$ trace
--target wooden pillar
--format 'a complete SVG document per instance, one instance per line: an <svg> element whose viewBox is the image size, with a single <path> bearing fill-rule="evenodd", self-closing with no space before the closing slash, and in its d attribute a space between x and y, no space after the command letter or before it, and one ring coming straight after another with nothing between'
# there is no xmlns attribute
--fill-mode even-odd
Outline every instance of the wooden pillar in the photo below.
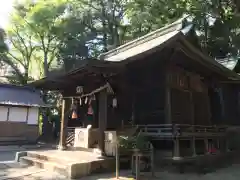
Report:
<svg viewBox="0 0 240 180"><path fill-rule="evenodd" d="M229 152L229 144L228 139L229 138L225 137L225 151L228 152Z"/></svg>
<svg viewBox="0 0 240 180"><path fill-rule="evenodd" d="M168 74L166 71L165 86L165 122L166 124L170 124L172 123L171 110L171 87L169 85Z"/></svg>
<svg viewBox="0 0 240 180"><path fill-rule="evenodd" d="M193 96L193 92L190 91L189 93L190 99L190 104L191 102L190 106L190 110L191 120L192 125L195 125L195 114L194 110L195 112L194 103ZM193 128L193 133L194 131L194 126Z"/></svg>
<svg viewBox="0 0 240 180"><path fill-rule="evenodd" d="M216 139L217 143L217 149L220 150L220 142L219 138Z"/></svg>
<svg viewBox="0 0 240 180"><path fill-rule="evenodd" d="M107 126L107 92L104 90L99 93L99 120L98 118L99 124L99 146L101 151L104 152L104 131L106 130Z"/></svg>
<svg viewBox="0 0 240 180"><path fill-rule="evenodd" d="M207 138L204 138L205 150L205 154L209 154L209 143Z"/></svg>
<svg viewBox="0 0 240 180"><path fill-rule="evenodd" d="M61 122L60 136L59 147L58 145L59 150L64 150L66 149L66 145L67 129L67 121L68 121L66 117L65 116L65 110L66 112L65 105L65 101L63 98L62 103L62 107Z"/></svg>
<svg viewBox="0 0 240 180"><path fill-rule="evenodd" d="M135 94L132 94L132 98L133 96L132 101L132 113L131 115L132 125L138 124L137 123L135 119L135 97L136 99Z"/></svg>

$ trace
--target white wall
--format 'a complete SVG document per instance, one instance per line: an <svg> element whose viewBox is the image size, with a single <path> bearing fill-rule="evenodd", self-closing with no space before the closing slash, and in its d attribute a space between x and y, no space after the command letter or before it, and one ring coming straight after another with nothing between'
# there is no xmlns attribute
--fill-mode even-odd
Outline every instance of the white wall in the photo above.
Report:
<svg viewBox="0 0 240 180"><path fill-rule="evenodd" d="M28 115L28 119L27 124L33 125L37 125L38 123L38 117L39 109L35 107L31 107L33 108L29 108Z"/></svg>
<svg viewBox="0 0 240 180"><path fill-rule="evenodd" d="M27 108L25 107L9 107L9 121L14 122L26 122L27 118Z"/></svg>
<svg viewBox="0 0 240 180"><path fill-rule="evenodd" d="M7 121L7 120L11 122L25 122L30 125L37 125L38 123L39 112L39 108L35 107L29 107L31 108L23 107L13 107L9 106L3 107L5 106L0 106L0 122ZM7 119L8 113L8 108L9 110L9 116Z"/></svg>
<svg viewBox="0 0 240 180"><path fill-rule="evenodd" d="M0 106L0 121L7 121L8 109L8 107Z"/></svg>

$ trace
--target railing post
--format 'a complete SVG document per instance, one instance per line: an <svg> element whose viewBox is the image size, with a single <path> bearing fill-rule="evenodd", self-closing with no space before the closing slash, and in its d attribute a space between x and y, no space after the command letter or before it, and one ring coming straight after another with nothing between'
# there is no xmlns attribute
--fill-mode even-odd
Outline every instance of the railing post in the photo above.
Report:
<svg viewBox="0 0 240 180"><path fill-rule="evenodd" d="M178 131L178 127L175 126L177 125L173 125L173 134L174 140L173 138L174 143L173 158L178 159L180 158L179 145Z"/></svg>
<svg viewBox="0 0 240 180"><path fill-rule="evenodd" d="M179 159L180 158L179 145L179 140L177 136L174 140L174 157L175 159Z"/></svg>
<svg viewBox="0 0 240 180"><path fill-rule="evenodd" d="M136 178L136 180L139 180L140 174L139 160L140 161L139 151L137 148L135 151L136 155L135 164Z"/></svg>
<svg viewBox="0 0 240 180"><path fill-rule="evenodd" d="M196 131L194 126L193 125L192 130L193 136L191 140L192 151L193 155L192 153L193 157L196 156L196 141L195 143L196 140L194 135Z"/></svg>
<svg viewBox="0 0 240 180"><path fill-rule="evenodd" d="M195 155L196 157L196 148L195 137L193 136L191 140L192 142L191 141L192 148L193 153L192 151L194 157Z"/></svg>
<svg viewBox="0 0 240 180"><path fill-rule="evenodd" d="M153 177L155 174L154 160L154 148L152 144L151 145L151 172Z"/></svg>
<svg viewBox="0 0 240 180"><path fill-rule="evenodd" d="M115 146L116 150L116 154L115 152L116 160L116 179L119 179L119 150L118 141L116 141L116 148Z"/></svg>

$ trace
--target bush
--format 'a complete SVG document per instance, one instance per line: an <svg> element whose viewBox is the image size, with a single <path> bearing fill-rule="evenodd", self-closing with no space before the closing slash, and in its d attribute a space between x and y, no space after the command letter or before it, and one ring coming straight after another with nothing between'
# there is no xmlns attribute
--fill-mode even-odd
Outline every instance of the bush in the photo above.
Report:
<svg viewBox="0 0 240 180"><path fill-rule="evenodd" d="M137 149L142 150L147 148L147 146L149 143L148 139L144 136L139 133L137 136L130 136L132 137L126 136L121 136L118 138L119 146L120 148L125 149L131 150L133 149Z"/></svg>

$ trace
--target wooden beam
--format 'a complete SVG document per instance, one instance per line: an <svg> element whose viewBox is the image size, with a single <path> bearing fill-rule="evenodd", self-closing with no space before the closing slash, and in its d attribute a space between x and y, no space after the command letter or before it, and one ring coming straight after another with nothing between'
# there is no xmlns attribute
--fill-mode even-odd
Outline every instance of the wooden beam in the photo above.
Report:
<svg viewBox="0 0 240 180"><path fill-rule="evenodd" d="M240 80L231 80L227 81L220 81L220 83L227 84L240 84Z"/></svg>
<svg viewBox="0 0 240 180"><path fill-rule="evenodd" d="M99 140L99 146L101 151L104 152L104 132L107 128L107 91L104 90L99 93L99 120L98 118L99 122L99 133L100 131Z"/></svg>
<svg viewBox="0 0 240 180"><path fill-rule="evenodd" d="M29 107L27 107L26 122L28 125L28 121L29 119L28 120L29 112Z"/></svg>
<svg viewBox="0 0 240 180"><path fill-rule="evenodd" d="M172 122L171 106L171 87L169 86L168 79L169 75L168 77L168 72L166 72L165 85L165 118L166 122L164 123L169 124L173 123Z"/></svg>
<svg viewBox="0 0 240 180"><path fill-rule="evenodd" d="M8 107L7 116L7 120L5 121L9 121L10 109L10 107Z"/></svg>
<svg viewBox="0 0 240 180"><path fill-rule="evenodd" d="M190 98L189 96L190 100L190 111L191 115L190 113L191 117L191 121L192 120L191 124L194 125L195 123L195 109L193 97L193 92L191 91L189 91L189 94Z"/></svg>

